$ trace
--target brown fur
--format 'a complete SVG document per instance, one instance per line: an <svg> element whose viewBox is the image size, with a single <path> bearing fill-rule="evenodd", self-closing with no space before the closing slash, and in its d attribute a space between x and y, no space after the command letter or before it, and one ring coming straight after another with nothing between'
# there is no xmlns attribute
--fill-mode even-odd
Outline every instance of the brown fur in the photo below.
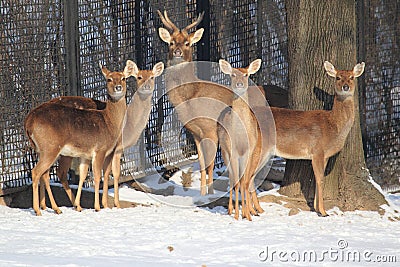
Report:
<svg viewBox="0 0 400 267"><path fill-rule="evenodd" d="M131 61L127 61L127 65L124 72L111 72L106 68L102 66L102 71L107 81L107 90L110 97L105 110L85 110L53 103L45 103L32 110L28 115L25 121L25 128L32 145L39 155L39 161L32 171L33 203L33 207L36 215L42 215L39 209L38 188L39 179L44 182L47 189L53 210L57 213L61 213L54 200L49 183L49 169L59 155L82 158L80 168L82 172L87 171L87 167L91 158L94 173L95 187L95 209L100 210L99 199L99 186L101 175L101 170L106 159L111 157L121 133L123 121L126 109L125 97L126 91L126 80L132 73L136 65ZM78 195L76 201L79 201ZM45 194L41 194L43 198Z"/></svg>
<svg viewBox="0 0 400 267"><path fill-rule="evenodd" d="M125 134L124 143L125 147L130 146L136 143L142 131L145 127L151 110L151 97L155 84L153 78L161 74L163 70L163 63L158 63L153 70L138 70L138 73L133 75L137 78L137 85L138 89L133 97L133 99L127 110L127 119L123 129ZM120 208L118 186L120 174L120 160L122 152L122 140L118 140L118 148L114 152L112 161L105 168L103 188L103 193L102 204L105 209L108 205L107 195L108 197L108 177L113 167L114 185L114 205ZM53 99L47 102L82 109L96 109L100 110L106 108L106 102L96 100L79 96L66 96ZM72 162L72 157L63 156L61 155L58 160L59 164L57 174L71 202L75 205L75 199L68 184L67 178L67 174ZM79 203L76 203L77 210L81 210ZM41 188L45 185L41 183ZM81 194L80 189L77 194ZM45 192L42 188L41 192Z"/></svg>
<svg viewBox="0 0 400 267"><path fill-rule="evenodd" d="M312 165L316 181L316 186L314 202L314 209L323 216L327 216L323 203L322 182L323 184L324 173L328 159L337 153L342 149L354 122L355 112L354 102L355 78L361 75L364 69L364 63L356 65L353 70L335 70L332 64L325 62L325 69L329 75L336 78L334 104L332 110L328 111L323 110L303 111L291 110L280 108L271 108L275 122L277 142L276 143L276 155L288 159L307 159L312 161ZM343 90L347 85L348 91Z"/></svg>
<svg viewBox="0 0 400 267"><path fill-rule="evenodd" d="M228 209L228 214L232 214L233 209L232 200L232 193L234 188L236 197L235 204L235 219L238 219L239 213L239 188L240 188L242 200L242 217L252 220L250 215L264 212L258 201L255 190L250 193L250 189L253 189L254 178L258 171L266 162L269 157L273 153L274 143L270 138L272 135L268 132L258 123L259 119L254 113L260 111L252 110L249 105L248 84L248 76L257 72L261 64L261 60L257 60L251 63L248 68L244 68L232 69L229 63L220 59L220 66L222 71L227 74L231 75L232 85L232 90L238 94L233 97L232 108L227 108L221 115L218 121L218 135L225 164L227 165L229 171L230 185L230 193ZM265 105L261 112L265 112L267 106ZM264 124L268 124L268 121L263 120Z"/></svg>
<svg viewBox="0 0 400 267"><path fill-rule="evenodd" d="M227 106L231 106L232 102L232 91L221 85L201 80L194 75L194 66L191 62L192 58L193 49L192 45L200 40L204 29L200 29L188 35L187 30L200 22L201 16L194 22L180 31L168 18L165 11L164 16L159 12L160 17L167 28L174 32L171 34L166 30L162 28L159 29L159 34L162 40L169 44L168 63L169 68L166 74L167 88L167 93L170 101L176 109L180 120L189 131L193 134L198 153L201 176L201 195L207 194L206 181L206 172L208 177L208 193L213 194L213 177L214 161L218 142L217 129L217 119L222 110ZM250 98L260 101L259 93L259 88L254 86L249 90L249 94L253 94L258 96Z"/></svg>

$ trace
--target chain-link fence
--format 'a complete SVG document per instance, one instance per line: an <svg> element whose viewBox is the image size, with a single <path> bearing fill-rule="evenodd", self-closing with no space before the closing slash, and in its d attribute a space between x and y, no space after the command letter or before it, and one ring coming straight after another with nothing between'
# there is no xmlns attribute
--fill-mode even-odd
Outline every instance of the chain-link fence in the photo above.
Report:
<svg viewBox="0 0 400 267"><path fill-rule="evenodd" d="M366 67L365 74L359 78L359 85L362 93L360 103L360 110L364 148L367 164L375 180L385 187L399 185L400 173L400 49L399 45L400 29L400 3L396 1L371 1L357 1L358 18L359 60L365 61Z"/></svg>
<svg viewBox="0 0 400 267"><path fill-rule="evenodd" d="M92 0L46 1L0 0L0 126L1 130L0 145L0 189L20 187L30 182L30 172L36 161L36 155L29 149L23 126L23 121L27 113L38 104L60 95L78 95L105 100L105 83L98 66L99 61L114 71L123 68L126 60L131 58L142 69L150 69L159 61L166 62L167 46L158 36L158 28L162 26L156 10L167 10L170 18L181 28L192 22L200 12L205 12L203 20L199 26L205 28L204 36L196 46L194 60L215 61L225 57L235 67L247 65L257 57L263 60L262 69L252 78L258 85L281 87L281 97L287 96L287 42L285 6L283 0L252 1L210 0L156 0L152 1L136 0ZM383 1L357 1L359 33L359 58L367 64L365 78L359 83L362 94L361 107L364 143L368 166L378 174L382 181L399 177L400 78L398 37L400 28L398 19L399 5L395 0ZM148 126L138 144L125 152L122 166L124 175L144 176L155 169L162 171L168 165L182 164L196 152L189 134L182 130L171 141L176 143L168 146L169 151L159 145L159 137L165 130L183 128L177 118L168 116L172 109L165 92L163 79L156 87ZM128 103L135 91L136 83L133 78L129 82ZM217 155L217 165L222 163L221 155Z"/></svg>

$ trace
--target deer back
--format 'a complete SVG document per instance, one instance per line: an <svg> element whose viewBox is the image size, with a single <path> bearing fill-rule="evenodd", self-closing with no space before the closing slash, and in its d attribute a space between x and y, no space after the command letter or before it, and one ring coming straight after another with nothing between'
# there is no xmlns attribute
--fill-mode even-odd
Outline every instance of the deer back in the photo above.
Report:
<svg viewBox="0 0 400 267"><path fill-rule="evenodd" d="M126 90L126 79L131 76L137 67L132 61L128 60L125 68L123 72L111 72L106 68L102 66L102 71L107 83L107 91L109 98L105 109L101 110L76 108L72 106L61 105L50 101L39 106L30 112L26 118L25 125L28 136L39 153L43 150L53 151L66 156L91 158L94 152L101 150L109 153L114 148L121 131L126 108L125 98Z"/></svg>

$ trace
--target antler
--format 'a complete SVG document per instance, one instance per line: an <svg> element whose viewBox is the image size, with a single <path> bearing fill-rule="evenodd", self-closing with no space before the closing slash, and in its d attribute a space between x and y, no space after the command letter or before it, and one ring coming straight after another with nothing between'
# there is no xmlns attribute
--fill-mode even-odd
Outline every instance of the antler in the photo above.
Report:
<svg viewBox="0 0 400 267"><path fill-rule="evenodd" d="M196 21L195 21L189 25L184 28L185 31L186 29L186 31L198 25L202 20L204 16L204 11L201 13L200 13Z"/></svg>
<svg viewBox="0 0 400 267"><path fill-rule="evenodd" d="M175 31L173 32L178 31L180 31L178 27L169 19L166 11L164 11L164 17L162 14L158 9L157 11L163 24L170 30Z"/></svg>
<svg viewBox="0 0 400 267"><path fill-rule="evenodd" d="M158 9L157 11L158 15L159 15L162 22L168 29L174 31L180 31L179 29L169 18L166 11L164 11L164 16ZM198 18L194 22L187 26L182 30L187 31L192 28L198 25L202 20L204 16L204 10L203 12L199 14Z"/></svg>

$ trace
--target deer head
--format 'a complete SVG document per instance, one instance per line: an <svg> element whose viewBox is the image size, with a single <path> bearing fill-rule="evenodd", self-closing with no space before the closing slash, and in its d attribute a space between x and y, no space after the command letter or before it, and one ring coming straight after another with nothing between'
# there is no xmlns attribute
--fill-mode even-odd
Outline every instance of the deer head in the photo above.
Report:
<svg viewBox="0 0 400 267"><path fill-rule="evenodd" d="M169 45L169 49L168 56L169 65L175 65L185 61L190 63L192 60L193 48L192 46L200 40L203 34L204 30L205 29L201 28L194 32L189 34L188 31L199 24L203 18L204 12L200 14L196 20L192 23L180 30L169 18L166 11L164 11L164 17L158 9L158 13L164 25L167 29L163 28L159 28L159 35L161 39ZM168 32L171 31L172 33Z"/></svg>
<svg viewBox="0 0 400 267"><path fill-rule="evenodd" d="M220 58L219 62L220 68L223 73L230 75L231 79L231 88L233 89L234 93L238 95L242 95L248 88L248 86L249 76L257 72L261 66L261 59L257 59L250 63L250 65L246 68L232 68L231 64L228 62Z"/></svg>
<svg viewBox="0 0 400 267"><path fill-rule="evenodd" d="M336 78L336 82L335 91L336 95L343 97L352 96L354 95L355 87L355 78L361 76L364 71L365 64L364 62L356 64L352 70L336 70L334 66L330 62L326 61L324 63L324 67L328 75L332 77Z"/></svg>
<svg viewBox="0 0 400 267"><path fill-rule="evenodd" d="M126 65L123 72L112 72L100 63L99 64L102 72L106 80L107 86L107 91L110 101L116 102L123 98L126 94L126 79L136 73L138 69L135 63L131 60L127 60Z"/></svg>
<svg viewBox="0 0 400 267"><path fill-rule="evenodd" d="M154 90L155 86L155 79L153 78L160 76L162 73L164 69L164 65L162 62L158 62L160 63L155 64L152 70L139 70L136 66L136 68L132 75L133 76L135 77L137 81L138 93L142 95L143 96L147 96L152 94Z"/></svg>

